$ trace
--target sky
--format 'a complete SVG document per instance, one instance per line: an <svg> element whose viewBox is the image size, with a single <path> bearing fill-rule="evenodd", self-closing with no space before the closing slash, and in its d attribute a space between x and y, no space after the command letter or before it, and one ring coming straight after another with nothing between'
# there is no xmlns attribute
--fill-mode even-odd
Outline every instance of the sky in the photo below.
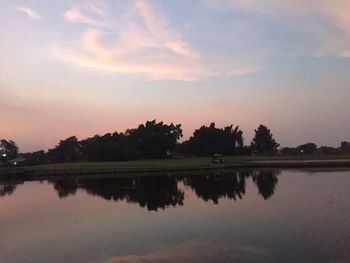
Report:
<svg viewBox="0 0 350 263"><path fill-rule="evenodd" d="M249 145L258 124L268 125L280 146L296 146L308 142L313 142L319 145L339 146L341 141L350 139L350 0L165 0L84 0L68 1L26 0L0 0L0 138L15 140L21 151L31 151L51 148L61 139L74 135L81 139L98 134L117 131L122 132L148 120L181 123L185 139L189 138L195 129L214 121L219 128L231 124L240 126L244 133L245 143Z"/></svg>

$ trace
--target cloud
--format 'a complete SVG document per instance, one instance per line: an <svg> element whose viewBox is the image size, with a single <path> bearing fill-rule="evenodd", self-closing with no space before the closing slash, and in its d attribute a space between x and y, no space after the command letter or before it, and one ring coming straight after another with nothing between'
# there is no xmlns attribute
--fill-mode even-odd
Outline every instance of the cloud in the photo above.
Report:
<svg viewBox="0 0 350 263"><path fill-rule="evenodd" d="M135 3L138 10L139 14L144 20L146 24L148 29L159 42L159 45L169 49L175 53L186 56L195 58L200 56L189 44L182 40L180 35L175 31L169 28L168 22L164 16L160 11L156 12L156 7L149 1L138 0Z"/></svg>
<svg viewBox="0 0 350 263"><path fill-rule="evenodd" d="M104 10L91 3L89 3L89 4L83 7L75 7L67 10L64 14L64 19L69 22L74 23L80 23L89 25L94 26L108 26L107 22L106 21L106 14Z"/></svg>
<svg viewBox="0 0 350 263"><path fill-rule="evenodd" d="M119 17L118 21L108 18L106 12L94 6L75 7L66 11L63 17L69 22L86 24L90 27L82 32L79 39L75 41L65 41L52 47L52 52L57 59L70 63L79 67L86 68L106 73L135 74L145 76L150 79L192 80L204 77L211 77L221 75L238 75L256 71L260 66L255 64L231 65L225 68L209 66L203 59L199 51L191 44L185 40L179 31L173 28L159 6L152 1L135 0Z"/></svg>
<svg viewBox="0 0 350 263"><path fill-rule="evenodd" d="M81 12L78 8L74 8L67 10L64 15L65 19L70 22L77 23L94 24L96 24L97 23L93 20L89 18L83 14Z"/></svg>
<svg viewBox="0 0 350 263"><path fill-rule="evenodd" d="M16 6L15 8L16 10L24 13L29 17L36 20L40 19L40 17L37 12L33 9L28 7L20 6Z"/></svg>

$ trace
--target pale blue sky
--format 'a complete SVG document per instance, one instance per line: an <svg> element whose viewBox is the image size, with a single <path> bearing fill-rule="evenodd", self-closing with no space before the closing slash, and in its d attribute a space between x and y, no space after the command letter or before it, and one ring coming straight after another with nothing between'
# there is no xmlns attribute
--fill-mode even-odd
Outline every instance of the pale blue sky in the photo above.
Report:
<svg viewBox="0 0 350 263"><path fill-rule="evenodd" d="M214 121L220 126L232 124L240 125L244 132L246 143L250 143L255 128L261 123L269 126L281 146L294 146L311 141L321 145L337 146L343 140L350 140L350 89L350 2L346 0L315 0L305 1L249 0L245 1L231 0L212 1L208 0L177 1L173 0L100 1L46 1L40 0L16 1L0 0L0 98L0 137L15 140L23 151L52 147L60 139L73 135L83 138L116 130L120 132L147 120L154 119L183 124L185 139L191 135L194 129Z"/></svg>

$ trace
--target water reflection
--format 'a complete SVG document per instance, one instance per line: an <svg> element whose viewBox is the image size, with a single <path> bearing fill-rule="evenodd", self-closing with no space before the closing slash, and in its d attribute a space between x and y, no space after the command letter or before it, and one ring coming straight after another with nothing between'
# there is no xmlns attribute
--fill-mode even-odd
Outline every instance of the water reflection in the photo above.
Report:
<svg viewBox="0 0 350 263"><path fill-rule="evenodd" d="M252 177L253 181L256 185L258 188L259 192L265 200L271 197L274 193L278 180L277 176L279 173L279 171L270 171L263 170L259 171L255 171L252 173Z"/></svg>
<svg viewBox="0 0 350 263"><path fill-rule="evenodd" d="M274 257L273 252L267 249L253 246L236 246L231 244L223 246L213 243L207 243L194 241L190 241L179 245L165 247L159 250L144 254L121 256L116 256L103 260L102 263L118 263L122 262L125 263L148 262L159 263L163 262L172 263L199 262L203 263L212 262L278 262Z"/></svg>
<svg viewBox="0 0 350 263"><path fill-rule="evenodd" d="M75 178L70 178L68 179L64 179L58 180L53 183L54 184L54 188L58 194L59 197L61 198L65 198L69 196L70 195L75 195L76 192L78 188L78 180Z"/></svg>
<svg viewBox="0 0 350 263"><path fill-rule="evenodd" d="M195 176L189 176L184 179L184 184L190 186L195 192L197 196L205 201L211 200L214 204L218 204L218 200L221 198L225 198L232 199L236 200L237 198L242 199L242 197L245 193L246 180L247 174L243 174L236 172L229 174L212 175L202 176L199 175Z"/></svg>
<svg viewBox="0 0 350 263"><path fill-rule="evenodd" d="M24 183L24 182L25 181L16 179L12 179L10 180L0 180L0 197L6 196L7 195L11 195L15 190L17 186L18 185Z"/></svg>
<svg viewBox="0 0 350 263"><path fill-rule="evenodd" d="M246 180L250 177L258 189L259 194L266 200L274 194L278 180L279 170L257 170L246 171L233 171L214 174L202 175L174 176L161 175L155 176L143 176L121 177L102 179L84 179L76 177L59 179L50 179L48 183L52 183L60 199L75 195L78 189L84 190L91 195L100 197L106 200L115 201L125 201L131 203L136 203L140 206L155 211L171 206L175 207L183 204L185 197L184 192L179 185L181 184L190 187L198 197L207 202L210 201L217 205L222 198L233 200L242 199L246 191ZM17 185L24 182L21 180L9 180L4 181L0 181L0 196L9 195L13 193Z"/></svg>
<svg viewBox="0 0 350 263"><path fill-rule="evenodd" d="M81 180L79 183L79 188L84 189L90 194L101 197L107 200L111 200L115 201L124 200L131 203L137 203L142 207L147 207L147 209L156 211L161 208L164 209L169 206L183 205L184 196L184 192L178 188L178 183L175 177L159 176L142 176L144 177L128 178L118 178L99 180L100 179L86 180Z"/></svg>
<svg viewBox="0 0 350 263"><path fill-rule="evenodd" d="M309 171L282 171L281 175L275 170L240 170L216 173L170 176L164 175L152 176L112 177L96 179L89 175L53 177L41 182L27 182L21 186L23 180L0 180L0 248L1 262L192 262L350 262L350 223L350 170L318 173L318 176L310 176Z"/></svg>

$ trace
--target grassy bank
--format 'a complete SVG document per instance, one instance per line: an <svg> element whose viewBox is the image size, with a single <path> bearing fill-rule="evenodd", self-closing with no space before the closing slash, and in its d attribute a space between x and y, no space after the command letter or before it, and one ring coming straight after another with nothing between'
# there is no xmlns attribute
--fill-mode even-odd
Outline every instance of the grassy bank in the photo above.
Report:
<svg viewBox="0 0 350 263"><path fill-rule="evenodd" d="M195 168L216 167L220 167L234 165L247 165L255 163L267 163L271 160L271 163L286 161L290 162L295 160L296 162L301 161L341 160L348 159L350 160L350 156L302 156L298 157L292 156L261 156L257 157L247 156L225 156L223 164L213 164L211 157L194 157L167 159L145 160L111 162L87 162L65 163L58 163L23 167L24 169L31 170L33 169L38 170L58 170L103 169L109 169L114 168L127 169L160 168L158 169L173 168Z"/></svg>
<svg viewBox="0 0 350 263"><path fill-rule="evenodd" d="M226 156L223 164L213 164L211 157L193 157L156 160L143 160L119 162L87 162L65 163L60 163L21 167L5 168L0 169L0 175L5 175L9 176L16 175L42 175L81 174L101 174L124 173L167 172L205 170L214 170L238 168L319 168L328 167L332 168L343 167L350 167L350 156L282 156L276 156L272 157L262 156L258 157L246 156Z"/></svg>

